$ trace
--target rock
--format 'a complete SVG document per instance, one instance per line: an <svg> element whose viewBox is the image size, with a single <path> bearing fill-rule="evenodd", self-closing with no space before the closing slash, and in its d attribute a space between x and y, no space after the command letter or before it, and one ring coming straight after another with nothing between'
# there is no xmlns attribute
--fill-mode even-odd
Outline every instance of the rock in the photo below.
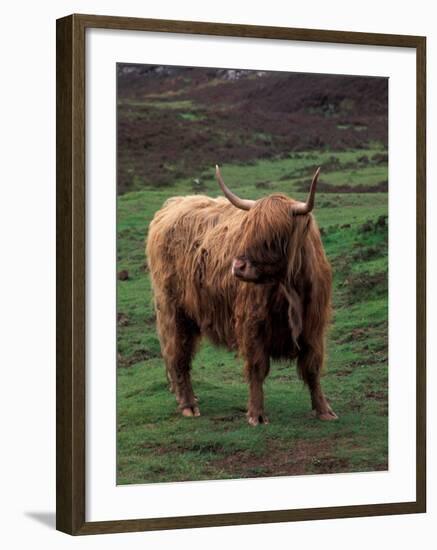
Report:
<svg viewBox="0 0 437 550"><path fill-rule="evenodd" d="M129 323L129 319L127 315L121 312L118 312L117 315L117 322L119 326L127 326Z"/></svg>
<svg viewBox="0 0 437 550"><path fill-rule="evenodd" d="M129 274L127 270L123 270L117 273L117 279L121 281L125 281L129 279Z"/></svg>

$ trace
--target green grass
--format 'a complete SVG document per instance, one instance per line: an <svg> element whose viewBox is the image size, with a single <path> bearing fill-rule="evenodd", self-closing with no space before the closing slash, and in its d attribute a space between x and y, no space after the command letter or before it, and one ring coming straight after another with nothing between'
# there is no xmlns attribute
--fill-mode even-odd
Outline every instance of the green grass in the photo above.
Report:
<svg viewBox="0 0 437 550"><path fill-rule="evenodd" d="M367 126L359 124L338 124L337 127L337 129L344 130L352 129L356 131L362 131L367 130Z"/></svg>
<svg viewBox="0 0 437 550"><path fill-rule="evenodd" d="M183 112L179 114L179 116L180 118L186 121L196 121L203 120L205 117L196 113L190 112Z"/></svg>
<svg viewBox="0 0 437 550"><path fill-rule="evenodd" d="M274 363L265 385L266 409L271 423L267 426L251 427L245 423L247 388L242 375L242 364L233 354L204 342L194 361L192 372L194 389L199 398L202 417L193 419L182 418L178 413L174 397L168 390L155 326L149 277L144 268L144 246L148 223L169 196L193 193L192 180L180 180L172 187L148 189L123 195L118 200L118 270L129 270L129 280L117 282L118 317L117 438L117 480L118 484L379 470L387 468L388 396L387 360L387 226L376 221L387 214L387 193L321 193L317 195L315 215L322 230L325 249L334 271L334 314L328 340L327 369L322 384L339 418L338 422L324 423L311 417L308 391L298 379L293 365ZM272 192L284 192L302 200L306 194L298 189L302 181L310 181L313 166L322 165L322 179L333 185L377 183L387 178L387 166L371 163L361 167L358 160L365 155L370 158L381 149L377 145L367 150L336 152L334 162L332 152L292 154L288 157L246 165L223 165L222 172L230 187L243 197L257 198ZM219 195L212 168L201 176L205 192L211 196Z"/></svg>
<svg viewBox="0 0 437 550"><path fill-rule="evenodd" d="M164 101L147 98L143 100L134 100L124 99L119 101L118 104L121 105L133 107L146 107L158 109L172 109L176 110L189 109L196 109L197 107L193 101L189 100L166 100Z"/></svg>

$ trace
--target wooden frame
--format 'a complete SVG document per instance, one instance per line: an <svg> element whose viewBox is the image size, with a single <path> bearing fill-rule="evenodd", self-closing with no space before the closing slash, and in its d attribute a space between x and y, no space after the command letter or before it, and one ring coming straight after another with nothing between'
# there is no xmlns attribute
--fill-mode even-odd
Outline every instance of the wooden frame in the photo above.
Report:
<svg viewBox="0 0 437 550"><path fill-rule="evenodd" d="M57 526L58 530L74 535L277 522L426 512L426 371L425 360L426 332L426 267L426 38L417 36L412 36L255 26L84 15L71 15L57 21L57 232ZM416 500L410 502L288 510L95 522L85 522L85 428L86 424L85 401L85 32L86 28L97 28L291 40L402 47L416 49L417 96L417 331Z"/></svg>

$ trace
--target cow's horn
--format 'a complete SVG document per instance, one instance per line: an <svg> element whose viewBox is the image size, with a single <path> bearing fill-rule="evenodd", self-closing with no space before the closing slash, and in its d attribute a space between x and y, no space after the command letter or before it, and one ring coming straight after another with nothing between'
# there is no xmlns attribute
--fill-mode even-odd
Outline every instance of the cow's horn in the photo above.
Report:
<svg viewBox="0 0 437 550"><path fill-rule="evenodd" d="M229 189L224 182L219 169L218 165L216 165L216 176L221 189L228 200L235 206L243 210L250 210L254 205L256 201L246 199L242 199L237 196L231 191Z"/></svg>
<svg viewBox="0 0 437 550"><path fill-rule="evenodd" d="M320 171L320 166L316 171L313 177L310 189L306 203L298 202L293 206L293 215L302 215L310 213L314 207L315 196L317 183Z"/></svg>

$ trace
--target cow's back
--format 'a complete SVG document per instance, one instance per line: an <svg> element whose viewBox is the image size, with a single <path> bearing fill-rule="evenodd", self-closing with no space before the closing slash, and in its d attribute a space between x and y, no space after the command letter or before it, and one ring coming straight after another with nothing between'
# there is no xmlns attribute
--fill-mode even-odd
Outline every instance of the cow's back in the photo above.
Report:
<svg viewBox="0 0 437 550"><path fill-rule="evenodd" d="M231 265L233 254L232 242L236 237L238 221L243 214L223 198L214 199L204 196L171 197L155 215L150 225L147 241L146 251L156 304L172 301L175 307L181 307L198 324L201 332L217 343L233 347L233 322L232 309L236 282L231 275Z"/></svg>
<svg viewBox="0 0 437 550"><path fill-rule="evenodd" d="M185 275L191 270L187 270L187 260L196 256L197 250L204 242L210 232L222 221L233 214L235 210L226 199L219 198L215 199L204 196L186 196L184 197L174 197L167 200L161 209L157 211L149 226L146 248L146 253L152 274L158 267L161 271L165 266L170 270L182 267Z"/></svg>

